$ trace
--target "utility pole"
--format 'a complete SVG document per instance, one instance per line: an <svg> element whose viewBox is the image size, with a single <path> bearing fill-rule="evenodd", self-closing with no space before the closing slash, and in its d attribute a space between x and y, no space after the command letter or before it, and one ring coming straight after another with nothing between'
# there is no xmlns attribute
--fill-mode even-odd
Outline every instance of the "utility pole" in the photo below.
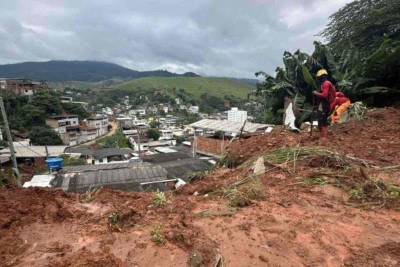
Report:
<svg viewBox="0 0 400 267"><path fill-rule="evenodd" d="M193 153L193 158L197 157L196 156L197 143L196 134L196 128L194 128L194 136L192 145L193 149L192 155Z"/></svg>
<svg viewBox="0 0 400 267"><path fill-rule="evenodd" d="M47 145L45 145L46 157L47 160L49 157L49 153Z"/></svg>
<svg viewBox="0 0 400 267"><path fill-rule="evenodd" d="M10 153L13 166L13 170L15 174L17 183L17 186L21 187L21 179L17 164L15 152L12 139L8 122L7 117L5 110L3 99L4 98L0 97L0 106L3 119L5 125L5 129L9 145Z"/></svg>
<svg viewBox="0 0 400 267"><path fill-rule="evenodd" d="M141 148L140 133L140 126L138 126L137 129L137 134L138 148L138 152L139 162L141 158Z"/></svg>

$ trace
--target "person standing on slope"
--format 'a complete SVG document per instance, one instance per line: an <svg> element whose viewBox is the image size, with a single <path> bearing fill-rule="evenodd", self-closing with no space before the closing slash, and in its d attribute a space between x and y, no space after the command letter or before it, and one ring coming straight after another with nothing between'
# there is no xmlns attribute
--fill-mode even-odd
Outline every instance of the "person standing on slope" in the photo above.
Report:
<svg viewBox="0 0 400 267"><path fill-rule="evenodd" d="M321 130L321 137L326 137L327 134L328 118L334 109L336 105L336 91L335 87L328 79L328 72L324 69L322 69L317 72L317 76L318 80L321 85L321 92L313 91L313 94L320 100L319 103L318 109L320 112L319 126Z"/></svg>
<svg viewBox="0 0 400 267"><path fill-rule="evenodd" d="M349 99L341 92L336 92L336 99L335 101L337 106L338 106L331 116L332 125L333 124L338 123L346 110L349 108L351 103Z"/></svg>

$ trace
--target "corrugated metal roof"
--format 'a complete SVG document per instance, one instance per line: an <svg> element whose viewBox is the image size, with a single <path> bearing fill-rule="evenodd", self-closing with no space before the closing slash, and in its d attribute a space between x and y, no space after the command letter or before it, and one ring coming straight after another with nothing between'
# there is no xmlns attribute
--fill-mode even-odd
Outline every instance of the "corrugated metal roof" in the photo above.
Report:
<svg viewBox="0 0 400 267"><path fill-rule="evenodd" d="M94 165L72 166L64 169L64 172L57 175L56 182L56 186L68 191L83 193L92 188L105 187L115 189L130 191L142 191L141 183L158 182L165 181L167 178L167 171L160 166L144 164L106 164L102 165ZM89 166L93 166L93 168L87 167Z"/></svg>
<svg viewBox="0 0 400 267"><path fill-rule="evenodd" d="M220 120L204 119L197 122L190 124L191 127L216 131L220 131L232 133L239 133L242 127L243 127L243 123L234 122L230 122L226 120ZM273 127L275 125L251 123L247 122L246 123L244 128L244 132L249 132L251 133L259 131L265 129L269 127Z"/></svg>
<svg viewBox="0 0 400 267"><path fill-rule="evenodd" d="M16 152L16 157L19 158L28 158L43 157L47 157L46 153L46 149L45 146L15 146L14 148ZM64 150L68 147L66 146L47 146L48 151L50 157L55 157L59 156L64 153ZM2 153L10 153L10 151L8 148L0 151Z"/></svg>
<svg viewBox="0 0 400 267"><path fill-rule="evenodd" d="M192 172L196 172L208 170L212 167L212 164L206 161L201 160L194 158L187 158L189 159L184 159L176 161L165 162L160 164L168 173L169 178L180 178L185 181L189 180L188 179L188 174Z"/></svg>
<svg viewBox="0 0 400 267"><path fill-rule="evenodd" d="M78 153L84 156L88 156L93 155L94 151L91 150L87 148L83 147L67 147L64 152L65 153Z"/></svg>
<svg viewBox="0 0 400 267"><path fill-rule="evenodd" d="M149 166L152 164L145 162L143 163L121 163L105 164L91 165L87 165L67 166L63 167L63 171L64 173L71 172L83 172L87 171L104 170L114 169L129 168L137 168L145 166Z"/></svg>
<svg viewBox="0 0 400 267"><path fill-rule="evenodd" d="M100 159L113 156L120 156L129 155L134 152L132 149L128 148L103 148L105 149L101 149L94 151L93 155L95 159Z"/></svg>

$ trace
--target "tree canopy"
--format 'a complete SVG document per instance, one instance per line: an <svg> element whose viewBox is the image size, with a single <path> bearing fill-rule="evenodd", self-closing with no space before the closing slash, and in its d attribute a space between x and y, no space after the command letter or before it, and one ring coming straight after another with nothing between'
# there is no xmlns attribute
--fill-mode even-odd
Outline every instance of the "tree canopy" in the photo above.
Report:
<svg viewBox="0 0 400 267"><path fill-rule="evenodd" d="M158 140L161 134L159 133L161 132L156 129L152 128L148 130L147 133L148 137L153 139L154 140Z"/></svg>
<svg viewBox="0 0 400 267"><path fill-rule="evenodd" d="M77 115L81 121L82 120L88 118L90 115L90 113L86 111L84 107L80 104L74 103L62 103L62 106L66 113L67 112L69 114Z"/></svg>
<svg viewBox="0 0 400 267"><path fill-rule="evenodd" d="M363 55L370 54L377 49L385 38L389 38L393 40L400 40L400 1L396 0L357 0L348 4L330 16L330 22L320 35L328 39L329 45L339 53L343 52L351 44L358 48Z"/></svg>
<svg viewBox="0 0 400 267"><path fill-rule="evenodd" d="M350 3L331 16L331 22L322 33L330 42L326 44L315 42L315 49L311 56L299 50L293 53L287 52L283 54L283 67L277 67L275 77L261 71L255 74L265 76L265 81L257 85L257 94L266 96L266 102L273 100L266 108L272 107L276 116L282 111L285 96L292 98L296 108L309 108L312 103L312 91L319 88L315 77L318 70L323 69L328 70L329 78L336 86L338 90L343 92L354 101L362 100L367 104L375 106L385 106L393 104L400 99L400 19L400 2L392 0L359 0Z"/></svg>
<svg viewBox="0 0 400 267"><path fill-rule="evenodd" d="M55 131L48 127L36 126L34 126L31 130L29 137L32 144L33 145L62 145L62 141L58 135Z"/></svg>

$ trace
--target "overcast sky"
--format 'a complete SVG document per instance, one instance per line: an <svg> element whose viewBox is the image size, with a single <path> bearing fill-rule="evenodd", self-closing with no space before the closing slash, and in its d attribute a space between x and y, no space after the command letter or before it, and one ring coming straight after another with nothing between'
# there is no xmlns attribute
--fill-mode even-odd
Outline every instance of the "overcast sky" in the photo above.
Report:
<svg viewBox="0 0 400 267"><path fill-rule="evenodd" d="M318 39L315 35L327 24L329 16L350 0L319 1L313 0L140 0L68 0L63 1L55 0L0 0L0 64L29 61L66 60L94 60L112 62L136 70L166 69L178 73L192 71L202 75L215 76L244 77L253 78L256 71L262 70L272 73L276 66L282 65L282 54L285 50L294 51L300 48L308 53L313 51L313 41Z"/></svg>

